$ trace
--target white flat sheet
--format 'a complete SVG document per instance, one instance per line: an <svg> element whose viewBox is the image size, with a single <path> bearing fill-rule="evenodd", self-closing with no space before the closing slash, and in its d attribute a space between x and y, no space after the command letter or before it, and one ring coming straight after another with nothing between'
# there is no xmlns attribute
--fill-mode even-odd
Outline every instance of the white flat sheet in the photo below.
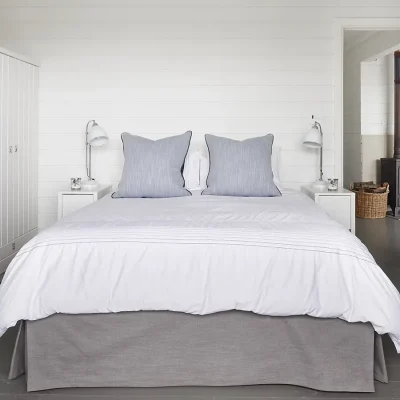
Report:
<svg viewBox="0 0 400 400"><path fill-rule="evenodd" d="M287 192L280 198L245 198L200 196L166 199L117 199L105 198L60 221L25 245L8 268L0 288L0 334L20 320L37 320L56 313L72 314L148 310L168 310L196 314L206 314L235 309L273 316L306 315L326 318L337 317L350 322L371 322L378 334L389 333L400 353L400 294L378 266L364 245L344 228L332 220L306 196L297 192Z"/></svg>

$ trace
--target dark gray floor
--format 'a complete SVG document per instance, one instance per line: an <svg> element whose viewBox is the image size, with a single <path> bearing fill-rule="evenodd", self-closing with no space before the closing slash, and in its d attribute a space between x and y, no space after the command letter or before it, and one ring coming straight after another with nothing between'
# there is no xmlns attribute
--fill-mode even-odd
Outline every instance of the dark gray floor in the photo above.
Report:
<svg viewBox="0 0 400 400"><path fill-rule="evenodd" d="M288 399L400 399L400 356L395 353L394 347L388 337L384 336L384 345L390 383L386 384L376 383L376 392L369 394L327 393L291 386L276 385L220 388L204 387L136 389L132 388L108 389L60 389L26 394L25 377L10 381L6 379L15 335L15 328L7 332L0 340L0 400L35 400L39 399L52 400L126 400L130 399L141 400L161 399L176 400L189 399L193 400L242 399ZM400 221L387 218L382 220L357 220L357 234L370 250L378 263L395 284L400 289Z"/></svg>

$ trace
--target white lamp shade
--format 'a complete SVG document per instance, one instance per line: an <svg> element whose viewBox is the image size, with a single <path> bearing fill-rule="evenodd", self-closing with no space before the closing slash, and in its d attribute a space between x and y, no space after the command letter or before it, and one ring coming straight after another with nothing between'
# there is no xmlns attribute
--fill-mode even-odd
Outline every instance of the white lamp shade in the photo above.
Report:
<svg viewBox="0 0 400 400"><path fill-rule="evenodd" d="M317 126L313 126L307 134L303 143L306 147L315 148L321 148L322 146L322 136L320 131Z"/></svg>
<svg viewBox="0 0 400 400"><path fill-rule="evenodd" d="M87 137L87 143L92 146L97 147L104 145L108 140L108 138L107 134L103 128L96 124L94 124L89 131Z"/></svg>

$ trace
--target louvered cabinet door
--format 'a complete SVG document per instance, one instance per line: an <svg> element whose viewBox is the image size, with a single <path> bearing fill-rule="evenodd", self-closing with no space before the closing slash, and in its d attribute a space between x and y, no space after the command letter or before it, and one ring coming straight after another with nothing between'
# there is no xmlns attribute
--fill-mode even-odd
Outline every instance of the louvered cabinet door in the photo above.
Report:
<svg viewBox="0 0 400 400"><path fill-rule="evenodd" d="M24 169L22 153L23 143L23 131L25 122L24 119L23 92L24 81L23 66L22 61L18 61L16 66L17 70L16 95L16 108L15 112L16 118L16 123L14 135L14 158L15 162L14 199L15 205L14 209L15 213L15 230L14 234L16 239L23 234L23 177L25 172Z"/></svg>
<svg viewBox="0 0 400 400"><path fill-rule="evenodd" d="M16 206L17 210L16 229L16 237L22 236L24 232L23 227L24 187L23 189L25 171L24 166L24 159L23 155L24 143L24 128L26 124L25 118L24 101L24 62L19 61L17 65L18 80L17 87L17 125L16 138L14 148L14 155L17 165L17 181L16 187L17 193Z"/></svg>
<svg viewBox="0 0 400 400"><path fill-rule="evenodd" d="M8 109L8 172L7 176L8 188L7 192L8 196L8 242L14 241L18 236L18 160L15 154L15 149L17 145L18 133L18 79L18 75L19 61L13 58L9 58L9 74Z"/></svg>
<svg viewBox="0 0 400 400"><path fill-rule="evenodd" d="M23 235L29 231L30 190L29 181L30 177L30 161L31 157L30 144L30 129L31 124L30 117L30 108L31 104L30 97L29 85L31 65L20 61L19 66L19 79L18 102L18 111L19 117L18 136L15 156L18 160L18 237Z"/></svg>
<svg viewBox="0 0 400 400"><path fill-rule="evenodd" d="M18 250L37 233L38 218L37 213L37 182L38 164L37 160L38 110L38 68L29 62L19 60L15 55L9 55L0 48L0 222L0 273L4 272L10 262Z"/></svg>
<svg viewBox="0 0 400 400"><path fill-rule="evenodd" d="M8 119L9 112L9 57L0 54L0 150L1 154L0 161L0 213L1 220L0 224L0 248L4 246L8 243L9 232L8 231L8 213L9 209L8 200L8 178L9 158L12 154L9 154L8 130L9 118Z"/></svg>
<svg viewBox="0 0 400 400"><path fill-rule="evenodd" d="M28 203L29 211L28 210L29 218L29 231L31 231L38 228L38 103L39 105L38 96L39 72L39 68L29 64L28 66L29 70L28 91L29 95L28 100L28 109L29 119L28 140L29 164L28 184L29 190L29 205Z"/></svg>
<svg viewBox="0 0 400 400"><path fill-rule="evenodd" d="M7 148L7 156L2 161L2 189L2 219L4 223L2 227L2 245L13 241L37 227L37 85L37 67L13 58L2 56L4 60L5 74L3 72L2 91L4 99L4 118L2 118L2 149Z"/></svg>

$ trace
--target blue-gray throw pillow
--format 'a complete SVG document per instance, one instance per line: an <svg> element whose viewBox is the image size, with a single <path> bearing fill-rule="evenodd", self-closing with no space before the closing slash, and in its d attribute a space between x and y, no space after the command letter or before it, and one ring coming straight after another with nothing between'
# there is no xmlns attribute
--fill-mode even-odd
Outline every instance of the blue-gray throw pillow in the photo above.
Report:
<svg viewBox="0 0 400 400"><path fill-rule="evenodd" d="M192 132L189 131L181 135L166 138L155 141L126 133L121 134L123 144L125 160L122 177L117 191L111 196L114 198L163 198L189 196L192 194L184 188L183 167L190 143Z"/></svg>
<svg viewBox="0 0 400 400"><path fill-rule="evenodd" d="M243 197L273 197L282 196L274 182L271 161L273 141L275 137L271 134L265 136L248 139L243 141L239 141L207 134L206 139L207 146L209 151L210 163L209 173L207 179L207 188L201 193L208 195L234 196Z"/></svg>

